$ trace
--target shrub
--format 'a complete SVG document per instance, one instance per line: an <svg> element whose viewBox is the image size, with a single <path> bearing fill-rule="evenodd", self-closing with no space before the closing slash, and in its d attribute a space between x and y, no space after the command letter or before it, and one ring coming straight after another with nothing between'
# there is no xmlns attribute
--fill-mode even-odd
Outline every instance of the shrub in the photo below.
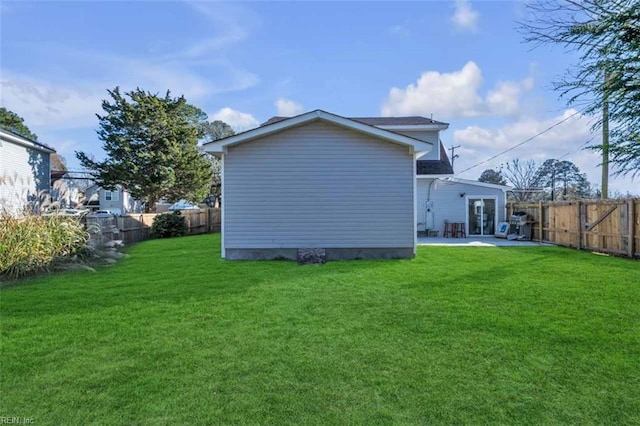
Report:
<svg viewBox="0 0 640 426"><path fill-rule="evenodd" d="M151 230L152 237L157 238L164 238L182 236L186 234L187 230L187 225L185 217L178 211L174 211L176 212L163 214L156 216L153 222Z"/></svg>
<svg viewBox="0 0 640 426"><path fill-rule="evenodd" d="M31 215L18 218L3 213L0 217L0 277L16 278L47 269L55 263L70 258L83 250L86 246L88 234L78 218L59 216L51 216L47 217Z"/></svg>

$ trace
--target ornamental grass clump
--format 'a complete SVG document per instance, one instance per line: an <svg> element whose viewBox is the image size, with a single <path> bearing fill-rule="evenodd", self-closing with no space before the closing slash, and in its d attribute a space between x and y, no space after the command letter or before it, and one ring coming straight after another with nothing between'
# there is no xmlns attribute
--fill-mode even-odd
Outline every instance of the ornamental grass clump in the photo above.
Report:
<svg viewBox="0 0 640 426"><path fill-rule="evenodd" d="M47 270L56 263L69 259L85 250L88 239L88 234L78 218L59 216L43 216L29 215L22 217L14 217L3 213L0 217L0 278L14 279L38 272Z"/></svg>

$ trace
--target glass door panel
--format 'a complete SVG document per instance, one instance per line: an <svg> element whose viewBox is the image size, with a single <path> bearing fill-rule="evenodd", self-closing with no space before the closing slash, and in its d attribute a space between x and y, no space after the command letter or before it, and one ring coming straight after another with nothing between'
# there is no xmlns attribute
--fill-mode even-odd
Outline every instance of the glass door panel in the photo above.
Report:
<svg viewBox="0 0 640 426"><path fill-rule="evenodd" d="M495 199L483 199L484 204L483 209L482 235L493 235L495 232L495 225L494 221L496 210L496 204Z"/></svg>
<svg viewBox="0 0 640 426"><path fill-rule="evenodd" d="M468 222L467 227L469 235L493 235L495 231L496 200L488 198L468 198Z"/></svg>

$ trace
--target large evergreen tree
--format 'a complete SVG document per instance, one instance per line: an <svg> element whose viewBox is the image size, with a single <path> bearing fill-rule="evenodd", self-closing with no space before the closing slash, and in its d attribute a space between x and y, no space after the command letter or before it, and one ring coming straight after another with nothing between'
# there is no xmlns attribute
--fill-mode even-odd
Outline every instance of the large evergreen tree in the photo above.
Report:
<svg viewBox="0 0 640 426"><path fill-rule="evenodd" d="M97 115L99 122L98 136L107 155L104 161L96 161L83 152L75 152L84 167L92 171L97 183L104 188L111 189L120 184L134 197L144 202L146 211L150 211L159 199L166 198L171 202L182 198L196 202L200 201L206 196L211 178L210 164L198 150L198 140L203 137L202 123L207 117L201 110L187 103L184 97L173 98L168 90L164 97L138 89L122 94L118 87L108 92L111 99L102 101L103 115Z"/></svg>
<svg viewBox="0 0 640 426"><path fill-rule="evenodd" d="M538 169L536 176L536 181L541 188L545 190L545 196L551 200L559 200L589 198L592 192L590 184L587 179L586 174L581 172L579 168L573 163L569 161L561 161L554 159L548 159Z"/></svg>
<svg viewBox="0 0 640 426"><path fill-rule="evenodd" d="M478 180L480 182L489 183L499 185L507 185L507 182L500 170L497 171L493 169L488 169L483 171Z"/></svg>
<svg viewBox="0 0 640 426"><path fill-rule="evenodd" d="M555 87L568 102L583 108L586 113L598 117L604 116L603 107L607 104L610 123L610 140L608 144L600 144L591 148L609 152L611 162L620 175L640 176L640 0L531 0L526 20L520 24L527 41L537 44L556 44L564 47L567 51L576 52L579 56L577 63L567 71L564 77L555 82ZM595 127L603 126L603 118L595 121Z"/></svg>
<svg viewBox="0 0 640 426"><path fill-rule="evenodd" d="M210 197L209 202L215 205L217 200L217 205L221 206L221 163L219 159L210 154L206 154L211 165L212 177L210 188ZM203 128L205 141L209 142L235 135L235 131L226 123L217 119L216 121L204 123Z"/></svg>

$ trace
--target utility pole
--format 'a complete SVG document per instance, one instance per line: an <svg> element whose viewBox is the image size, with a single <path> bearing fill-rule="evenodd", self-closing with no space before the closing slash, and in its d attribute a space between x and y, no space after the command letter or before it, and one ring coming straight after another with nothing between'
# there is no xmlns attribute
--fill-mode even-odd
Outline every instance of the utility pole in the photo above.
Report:
<svg viewBox="0 0 640 426"><path fill-rule="evenodd" d="M603 98L602 129L602 171L601 194L601 198L604 199L608 198L609 159L609 110L608 106L609 88L609 72L605 70Z"/></svg>
<svg viewBox="0 0 640 426"><path fill-rule="evenodd" d="M449 148L449 151L451 151L451 162L452 170L454 165L454 160L457 158L459 158L459 155L455 154L455 151L456 149L462 147L459 145L455 146L451 146L453 147Z"/></svg>

